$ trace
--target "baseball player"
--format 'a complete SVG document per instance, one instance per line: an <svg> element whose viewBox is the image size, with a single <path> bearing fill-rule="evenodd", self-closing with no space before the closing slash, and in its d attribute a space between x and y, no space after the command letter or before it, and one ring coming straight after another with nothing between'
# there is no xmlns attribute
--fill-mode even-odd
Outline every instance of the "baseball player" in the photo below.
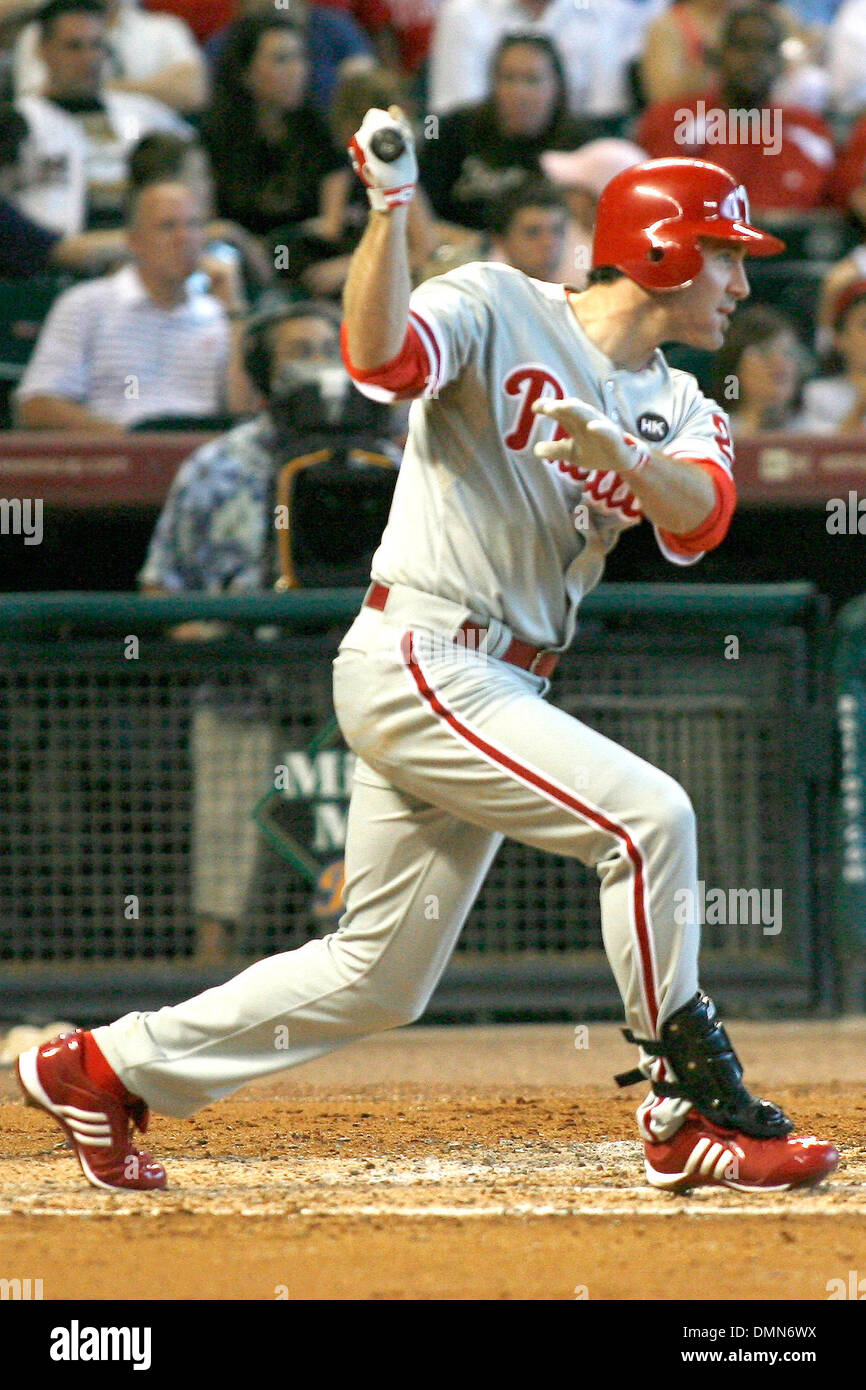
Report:
<svg viewBox="0 0 866 1390"><path fill-rule="evenodd" d="M548 703L550 676L572 638L580 599L600 580L606 556L624 529L649 520L663 553L675 565L691 564L723 540L734 508L733 454L726 416L689 375L669 368L658 344L673 340L709 350L721 346L730 314L748 293L744 257L777 253L783 244L750 225L746 194L720 167L686 159L646 162L615 177L600 197L589 288L580 294L495 264L470 264L411 290L405 221L418 174L410 131L398 109L369 112L350 147L373 209L346 282L343 357L355 381L375 400L414 397L405 456L365 601L334 662L334 709L357 760L347 833L345 911L337 932L251 966L231 981L181 1004L61 1038L21 1055L18 1072L25 1095L60 1122L92 1184L114 1188L162 1188L165 1170L133 1144L132 1126L144 1129L150 1109L181 1118L253 1081L376 1031L421 1017L503 836L593 865L599 876L604 943L622 997L638 1066L617 1081L651 1083L636 1115L650 1184L675 1191L699 1184L775 1190L816 1183L834 1170L839 1156L831 1144L797 1136L782 1110L745 1089L740 1062L698 979L698 921L682 920L681 901L697 902L696 827L691 803L675 780Z"/></svg>

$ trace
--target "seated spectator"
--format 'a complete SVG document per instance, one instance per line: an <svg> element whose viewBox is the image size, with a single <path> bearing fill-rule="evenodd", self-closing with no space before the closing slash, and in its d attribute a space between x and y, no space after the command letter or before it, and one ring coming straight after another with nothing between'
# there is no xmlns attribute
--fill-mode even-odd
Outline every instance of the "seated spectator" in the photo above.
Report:
<svg viewBox="0 0 866 1390"><path fill-rule="evenodd" d="M647 104L699 95L712 86L717 74L717 57L723 24L740 0L673 0L672 4L654 19L648 29L640 66L641 87ZM788 8L775 2L764 6L777 17L785 29L785 61L773 91L773 100L785 104L802 104L810 109L824 110L829 95L829 79L816 60L820 57L822 36L820 30L810 29Z"/></svg>
<svg viewBox="0 0 866 1390"><path fill-rule="evenodd" d="M84 230L122 225L126 184L126 158L131 147L148 131L164 130L190 134L190 128L168 107L150 97L106 89L102 76L106 49L104 12L98 0L51 0L40 13L40 53L48 73L45 95L21 97L15 106L27 120L30 132L21 155L22 184L14 199L17 207L38 222L67 236Z"/></svg>
<svg viewBox="0 0 866 1390"><path fill-rule="evenodd" d="M573 0L444 0L436 23L430 57L430 105L439 115L483 100L488 88L489 62L505 34L518 30L544 35L555 42L568 77L567 106L572 113L601 118L619 117L630 112L632 102L628 70L641 51L645 29L656 8L627 0L605 0L605 4L577 3Z"/></svg>
<svg viewBox="0 0 866 1390"><path fill-rule="evenodd" d="M848 284L838 293L832 308L833 340L840 371L807 383L804 391L804 428L815 433L852 433L866 430L866 278Z"/></svg>
<svg viewBox="0 0 866 1390"><path fill-rule="evenodd" d="M0 103L0 278L10 279L40 275L52 270L69 270L81 273L98 273L127 258L128 250L124 231L96 231L67 237L42 225L18 210L10 199L20 188L19 153L28 133L27 121L10 104Z"/></svg>
<svg viewBox="0 0 866 1390"><path fill-rule="evenodd" d="M604 139L590 142L578 150L567 152L548 151L540 157L544 174L562 192L569 214L560 264L551 278L576 289L584 289L590 265L597 203L603 189L615 175L645 160L647 155L635 145L627 141L615 139Z"/></svg>
<svg viewBox="0 0 866 1390"><path fill-rule="evenodd" d="M562 256L566 233L567 209L563 195L544 178L528 176L521 184L507 190L493 210L492 223L492 260L510 265L530 277L544 281L555 280Z"/></svg>
<svg viewBox="0 0 866 1390"><path fill-rule="evenodd" d="M129 154L128 177L131 190L140 189L152 182L175 181L184 183L193 189L207 217L205 253L237 261L241 264L246 281L257 290L265 289L274 279L273 261L258 239L234 222L213 217L214 203L214 186L208 153L199 142L169 133L155 133L143 137Z"/></svg>
<svg viewBox="0 0 866 1390"><path fill-rule="evenodd" d="M720 39L718 84L696 99L675 99L654 104L645 112L637 124L635 140L652 157L701 157L722 166L747 188L753 205L763 210L819 207L830 199L835 155L832 131L822 119L806 109L771 104L771 91L782 70L784 30L777 18L763 5L753 3L735 7L724 22Z"/></svg>
<svg viewBox="0 0 866 1390"><path fill-rule="evenodd" d="M136 0L105 0L105 40L109 71L106 80L106 89L116 92L131 93L154 99L180 112L195 112L205 104L207 86L205 60L191 32L181 20L173 16L151 14L139 8ZM15 96L42 95L50 78L40 48L39 24L34 21L25 27L16 41L13 62Z"/></svg>
<svg viewBox="0 0 866 1390"><path fill-rule="evenodd" d="M738 310L731 322L724 345L714 356L711 394L728 413L734 438L770 431L802 431L805 427L802 405L803 382L809 366L809 359L790 321L775 309L754 303Z"/></svg>
<svg viewBox="0 0 866 1390"><path fill-rule="evenodd" d="M309 91L311 104L323 117L327 114L341 66L348 59L364 56L374 60L373 44L351 16L302 0L284 0L275 7L274 0L238 0L235 20L249 18L268 19L281 18L290 20L303 35L309 62ZM233 26L231 25L211 38L206 45L206 53L213 70L218 69Z"/></svg>
<svg viewBox="0 0 866 1390"><path fill-rule="evenodd" d="M53 304L16 395L18 421L23 428L116 431L167 417L213 418L247 408L249 398L236 352L232 358L232 334L239 335L237 320L244 308L236 270L222 262L203 261L204 217L193 192L183 184L166 182L148 185L132 196L127 233L132 263L113 274L69 289ZM210 275L210 292L191 291L187 281L198 266Z"/></svg>
<svg viewBox="0 0 866 1390"><path fill-rule="evenodd" d="M324 121L307 99L309 64L302 30L274 12L268 17L242 19L232 26L216 80L212 105L202 124L202 138L211 158L219 214L260 235L288 225L298 226L309 219L320 218L320 231L332 242L340 236L348 186L346 153L336 148Z"/></svg>
<svg viewBox="0 0 866 1390"><path fill-rule="evenodd" d="M258 414L197 450L179 469L159 519L138 581L145 593L189 592L253 592L274 587L281 575L273 530L267 523L272 513L274 469L286 461L285 438L305 430L293 416L292 403L299 382L318 382L322 404L321 423L326 422L327 400L341 393L346 417L357 434L361 420L367 433L381 434L387 452L388 409L365 400L352 384L340 357L340 312L328 302L304 301L269 307L251 320L260 343L245 342L249 362L251 346L257 360L249 363L260 387Z"/></svg>
<svg viewBox="0 0 866 1390"><path fill-rule="evenodd" d="M521 183L527 172L540 177L540 155L547 149L575 149L593 133L591 124L568 115L566 108L566 87L562 64L554 44L543 35L521 34L505 36L494 55L491 70L491 93L479 104L459 109L441 118L420 152L420 182L439 217L449 223L479 231L490 230L491 208L506 190Z"/></svg>

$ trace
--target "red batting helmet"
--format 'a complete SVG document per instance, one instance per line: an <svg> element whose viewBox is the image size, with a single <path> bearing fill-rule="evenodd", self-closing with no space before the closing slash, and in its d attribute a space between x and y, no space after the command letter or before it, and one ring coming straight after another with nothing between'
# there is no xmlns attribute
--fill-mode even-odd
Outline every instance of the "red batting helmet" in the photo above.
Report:
<svg viewBox="0 0 866 1390"><path fill-rule="evenodd" d="M744 245L750 255L769 256L785 250L785 242L750 225L747 193L724 169L709 162L685 158L650 160L617 174L603 189L598 205L593 247L593 266L612 265L647 290L667 290L686 287L699 274L704 262L697 238L708 237Z"/></svg>

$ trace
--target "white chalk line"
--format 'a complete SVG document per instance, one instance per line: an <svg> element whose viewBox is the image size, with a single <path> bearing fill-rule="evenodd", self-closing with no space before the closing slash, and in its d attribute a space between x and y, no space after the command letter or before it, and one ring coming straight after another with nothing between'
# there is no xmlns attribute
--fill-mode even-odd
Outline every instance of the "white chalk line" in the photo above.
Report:
<svg viewBox="0 0 866 1390"><path fill-rule="evenodd" d="M650 1190L647 1186L588 1186L548 1200L402 1203L396 1190L393 1200L332 1200L320 1203L295 1193L278 1202L249 1193L219 1194L200 1188L178 1188L132 1197L93 1192L87 1206L79 1202L50 1201L29 1194L0 1207L0 1217L23 1216L92 1218L142 1216L154 1219L193 1215L248 1218L277 1217L288 1220L318 1219L512 1219L596 1217L752 1217L770 1218L785 1215L866 1217L866 1190L862 1184L830 1184L814 1191L764 1195L729 1192L722 1197L696 1192L683 1197Z"/></svg>
<svg viewBox="0 0 866 1390"><path fill-rule="evenodd" d="M263 1204L250 1207L224 1206L208 1201L176 1207L159 1207L158 1198L148 1197L148 1205L119 1204L97 1208L69 1205L46 1207L36 1205L0 1208L0 1217L20 1216L104 1219L108 1216L131 1216L167 1219L175 1215L253 1218L276 1217L286 1220L384 1219L439 1220L611 1218L616 1217L679 1217L778 1218L782 1215L837 1217L858 1217L866 1215L866 1203L833 1204L821 1199L805 1200L799 1197L796 1206L781 1206L777 1203L760 1206L697 1204L683 1198L654 1202L642 1188L640 1196L631 1201L596 1204L572 1203L566 1206L521 1204L483 1206L362 1204L323 1206L308 1205L292 1211L276 1204Z"/></svg>
<svg viewBox="0 0 866 1390"><path fill-rule="evenodd" d="M866 1216L866 1181L860 1181L863 1163L850 1164L840 1177L817 1189L765 1195L701 1189L680 1197L654 1190L637 1179L641 1169L639 1146L633 1142L602 1142L576 1143L518 1155L490 1148L482 1163L475 1152L444 1157L370 1156L314 1157L297 1154L276 1160L237 1156L201 1159L181 1155L167 1160L170 1187L165 1192L135 1194L80 1191L83 1180L71 1154L55 1156L48 1177L41 1166L22 1179L20 1161L15 1161L16 1177L0 1186L0 1216L74 1217L143 1216L155 1219L183 1215L302 1220L354 1219L469 1220L595 1217L693 1217Z"/></svg>

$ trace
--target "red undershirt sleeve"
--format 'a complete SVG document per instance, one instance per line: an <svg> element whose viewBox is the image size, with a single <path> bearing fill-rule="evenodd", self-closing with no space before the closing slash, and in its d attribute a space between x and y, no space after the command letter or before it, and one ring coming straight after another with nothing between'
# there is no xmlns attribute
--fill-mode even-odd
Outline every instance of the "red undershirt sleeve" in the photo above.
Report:
<svg viewBox="0 0 866 1390"><path fill-rule="evenodd" d="M394 400L411 398L423 394L430 378L432 367L423 341L415 327L410 323L407 328L403 344L398 354L389 362L372 370L360 370L350 359L347 341L347 327L344 321L341 327L341 348L343 361L352 379L364 394L375 400L390 402Z"/></svg>

